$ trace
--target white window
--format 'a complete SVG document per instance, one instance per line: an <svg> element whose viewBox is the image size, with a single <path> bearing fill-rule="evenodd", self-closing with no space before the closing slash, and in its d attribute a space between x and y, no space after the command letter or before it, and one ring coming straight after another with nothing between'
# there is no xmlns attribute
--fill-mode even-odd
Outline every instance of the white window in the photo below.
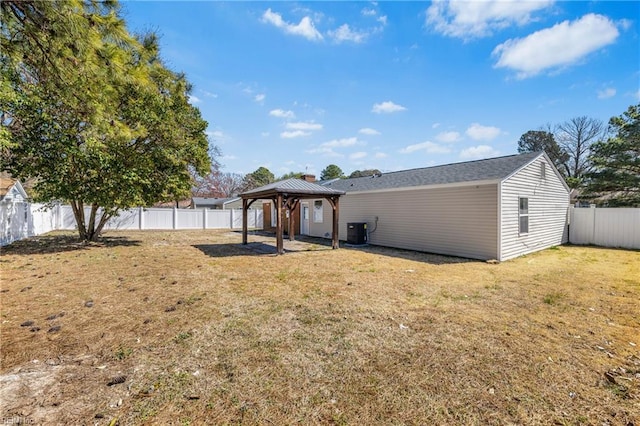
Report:
<svg viewBox="0 0 640 426"><path fill-rule="evenodd" d="M519 197L519 234L527 234L529 231L529 221L528 202L528 198L524 197Z"/></svg>
<svg viewBox="0 0 640 426"><path fill-rule="evenodd" d="M322 223L323 221L323 204L322 200L318 200L314 201L314 222L317 223Z"/></svg>

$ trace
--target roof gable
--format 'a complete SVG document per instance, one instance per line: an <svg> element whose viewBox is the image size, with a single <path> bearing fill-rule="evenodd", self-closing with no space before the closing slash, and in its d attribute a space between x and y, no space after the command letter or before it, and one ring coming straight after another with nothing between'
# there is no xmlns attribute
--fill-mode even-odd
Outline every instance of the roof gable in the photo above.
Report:
<svg viewBox="0 0 640 426"><path fill-rule="evenodd" d="M481 181L500 181L521 168L542 154L541 152L535 152L473 161L464 162L386 173L379 175L339 180L327 182L325 186L331 188L351 192L369 191L424 186L470 183Z"/></svg>
<svg viewBox="0 0 640 426"><path fill-rule="evenodd" d="M11 193L12 190L17 191L23 199L27 199L28 195L21 184L17 179L6 177L0 177L0 198L4 199L7 195Z"/></svg>

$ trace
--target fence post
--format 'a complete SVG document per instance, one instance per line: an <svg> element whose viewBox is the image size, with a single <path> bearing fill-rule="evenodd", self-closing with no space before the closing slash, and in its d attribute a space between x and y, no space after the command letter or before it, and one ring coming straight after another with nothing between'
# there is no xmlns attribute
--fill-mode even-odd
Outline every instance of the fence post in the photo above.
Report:
<svg viewBox="0 0 640 426"><path fill-rule="evenodd" d="M56 211L55 226L54 230L60 230L62 227L62 208L61 203L57 203L56 206Z"/></svg>
<svg viewBox="0 0 640 426"><path fill-rule="evenodd" d="M179 208L175 207L173 209L173 229L176 230L178 225L178 209Z"/></svg>
<svg viewBox="0 0 640 426"><path fill-rule="evenodd" d="M228 210L230 211L230 229L233 229L234 225L234 210L232 209Z"/></svg>
<svg viewBox="0 0 640 426"><path fill-rule="evenodd" d="M595 239L596 235L596 205L594 204L590 204L590 210L591 214L592 226L591 238L589 242L589 244L591 244L595 245L596 243Z"/></svg>
<svg viewBox="0 0 640 426"><path fill-rule="evenodd" d="M205 208L203 208L203 229L207 229L207 209Z"/></svg>
<svg viewBox="0 0 640 426"><path fill-rule="evenodd" d="M143 230L144 228L144 209L143 207L139 207L138 209L139 215L139 230Z"/></svg>

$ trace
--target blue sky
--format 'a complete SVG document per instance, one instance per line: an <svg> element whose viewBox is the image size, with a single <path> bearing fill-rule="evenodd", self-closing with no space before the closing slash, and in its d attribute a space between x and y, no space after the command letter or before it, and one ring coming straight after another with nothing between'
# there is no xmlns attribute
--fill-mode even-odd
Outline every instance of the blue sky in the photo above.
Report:
<svg viewBox="0 0 640 426"><path fill-rule="evenodd" d="M290 172L305 172L318 175L328 164L336 164L347 174L357 169L401 170L516 153L518 140L524 132L584 115L606 121L639 101L640 61L638 29L640 2L586 1L500 1L430 2L276 2L158 1L122 2L122 14L133 32L154 31L160 35L162 56L170 68L184 72L194 85L191 102L199 107L209 126L210 139L222 150L223 171L246 174L264 165L277 176Z"/></svg>

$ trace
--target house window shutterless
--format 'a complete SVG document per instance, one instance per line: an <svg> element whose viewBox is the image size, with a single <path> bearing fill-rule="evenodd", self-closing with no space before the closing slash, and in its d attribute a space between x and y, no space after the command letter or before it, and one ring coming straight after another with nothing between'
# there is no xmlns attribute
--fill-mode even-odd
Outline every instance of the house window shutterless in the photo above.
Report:
<svg viewBox="0 0 640 426"><path fill-rule="evenodd" d="M314 203L314 213L313 215L314 219L314 223L322 223L323 221L323 204L322 200L315 200Z"/></svg>
<svg viewBox="0 0 640 426"><path fill-rule="evenodd" d="M519 234L527 234L529 231L529 221L528 202L528 198L524 197L519 197L519 212L518 216L519 220Z"/></svg>

